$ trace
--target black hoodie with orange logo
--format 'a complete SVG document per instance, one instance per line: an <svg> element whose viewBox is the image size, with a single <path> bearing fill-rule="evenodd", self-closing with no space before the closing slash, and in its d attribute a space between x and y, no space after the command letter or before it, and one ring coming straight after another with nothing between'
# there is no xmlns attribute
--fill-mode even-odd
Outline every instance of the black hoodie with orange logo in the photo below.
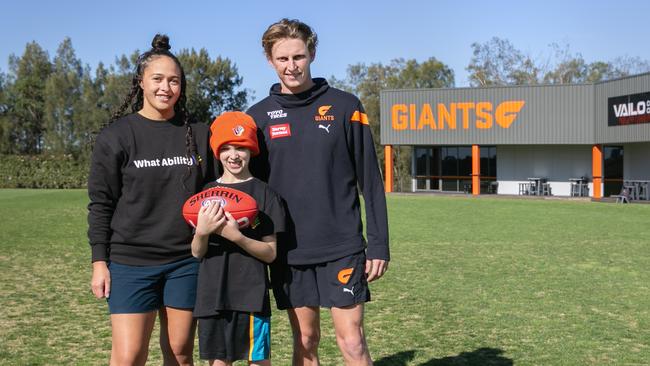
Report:
<svg viewBox="0 0 650 366"><path fill-rule="evenodd" d="M269 96L250 108L248 112L254 119L259 127L260 155L250 164L254 175L264 180L286 201L289 219L288 231L278 239L278 250L285 250L288 263L293 265L321 263L344 257L366 249L367 259L389 259L387 211L383 183L366 114L360 101L355 96L329 86L325 79L314 79L315 85L309 90L299 94L281 94L279 83L272 86ZM367 246L363 234L359 194L359 188L364 198L366 218Z"/></svg>

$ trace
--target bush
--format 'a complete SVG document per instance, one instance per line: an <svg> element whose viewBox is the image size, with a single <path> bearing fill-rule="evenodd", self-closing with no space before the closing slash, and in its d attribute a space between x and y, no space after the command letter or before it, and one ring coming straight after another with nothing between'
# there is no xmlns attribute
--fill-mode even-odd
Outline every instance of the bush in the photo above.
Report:
<svg viewBox="0 0 650 366"><path fill-rule="evenodd" d="M0 188L53 188L57 189L68 188L86 188L89 166L88 160L82 159L78 159L71 155L44 155L0 155Z"/></svg>

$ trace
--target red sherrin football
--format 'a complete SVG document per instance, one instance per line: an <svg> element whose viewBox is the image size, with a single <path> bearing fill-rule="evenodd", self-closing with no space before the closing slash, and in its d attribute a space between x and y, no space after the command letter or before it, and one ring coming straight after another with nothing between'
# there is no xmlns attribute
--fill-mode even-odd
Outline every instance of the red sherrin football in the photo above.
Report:
<svg viewBox="0 0 650 366"><path fill-rule="evenodd" d="M258 212L257 204L254 198L247 194L239 190L226 187L213 187L200 192L190 197L183 206L182 211L185 221L193 227L196 227L199 210L206 201L213 203L218 203L236 219L240 228L244 228L250 225L254 220Z"/></svg>

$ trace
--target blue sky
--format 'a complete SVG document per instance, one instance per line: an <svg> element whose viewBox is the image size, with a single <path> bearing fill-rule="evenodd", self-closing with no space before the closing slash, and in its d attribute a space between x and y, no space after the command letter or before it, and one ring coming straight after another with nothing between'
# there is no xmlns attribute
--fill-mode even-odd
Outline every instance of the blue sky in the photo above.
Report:
<svg viewBox="0 0 650 366"><path fill-rule="evenodd" d="M343 78L348 65L358 63L388 62L399 57L423 61L433 56L450 66L456 74L456 86L468 86L466 67L471 57L471 43L485 42L494 36L508 39L519 49L540 60L548 59L552 54L550 43L568 44L574 53L580 52L587 62L598 60L609 61L619 56L639 57L650 60L647 31L650 1L446 1L361 1L347 0L280 2L240 0L234 1L162 1L114 0L99 2L73 0L47 1L6 1L0 12L0 71L7 73L7 61L10 54L21 55L27 42L36 41L53 56L58 45L66 36L70 37L78 57L94 68L100 61L110 65L118 55L148 48L152 37L159 32L170 35L172 51L184 48L206 48L212 57L219 55L233 60L244 79L244 86L254 91L257 100L267 95L269 86L277 79L262 54L260 38L267 26L283 17L297 18L311 25L318 34L320 43L312 70L314 76Z"/></svg>

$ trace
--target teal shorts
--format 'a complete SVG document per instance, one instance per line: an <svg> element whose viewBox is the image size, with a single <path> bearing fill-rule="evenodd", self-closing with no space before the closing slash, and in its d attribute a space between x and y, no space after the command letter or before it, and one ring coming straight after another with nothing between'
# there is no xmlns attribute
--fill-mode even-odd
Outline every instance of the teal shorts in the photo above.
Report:
<svg viewBox="0 0 650 366"><path fill-rule="evenodd" d="M111 314L135 313L145 313L159 309L164 306L182 309L193 309L195 304L199 261L193 257L162 265L148 266L133 266L110 262L109 267L111 282L111 289L108 301L109 310Z"/></svg>

